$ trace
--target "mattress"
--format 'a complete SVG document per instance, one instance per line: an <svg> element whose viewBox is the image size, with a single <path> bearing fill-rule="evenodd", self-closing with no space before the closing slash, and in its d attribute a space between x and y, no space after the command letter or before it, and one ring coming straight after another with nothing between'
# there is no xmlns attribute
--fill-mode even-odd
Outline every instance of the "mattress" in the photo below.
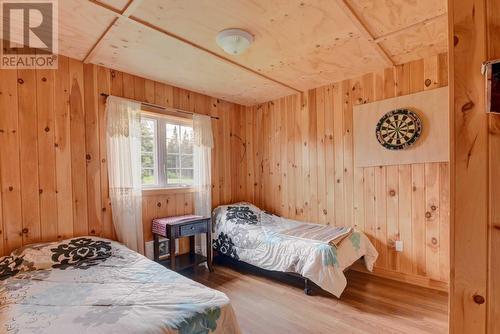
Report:
<svg viewBox="0 0 500 334"><path fill-rule="evenodd" d="M266 212L251 204L242 202L230 205L219 206L214 211L214 222L213 245L215 250L222 254L267 270L295 273L309 279L325 290L339 298L348 283L343 271L359 259L363 257L366 268L371 272L378 255L376 249L365 234L360 231L355 230L336 247L321 241L296 237L284 234L285 231L295 228L305 223L288 219Z"/></svg>
<svg viewBox="0 0 500 334"><path fill-rule="evenodd" d="M233 309L227 296L220 292L206 287L167 269L118 243L106 239L83 237L54 243L36 244L17 250L7 257L0 258L0 333L179 333L183 334L214 333L240 333Z"/></svg>

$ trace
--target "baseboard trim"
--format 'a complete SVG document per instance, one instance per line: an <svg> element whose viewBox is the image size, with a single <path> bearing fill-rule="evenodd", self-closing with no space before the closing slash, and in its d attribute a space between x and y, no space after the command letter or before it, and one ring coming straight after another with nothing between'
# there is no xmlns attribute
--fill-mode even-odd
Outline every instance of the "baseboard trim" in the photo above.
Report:
<svg viewBox="0 0 500 334"><path fill-rule="evenodd" d="M368 271L365 267L363 263L357 262L351 266L350 269L360 272L367 273L376 276L410 284L432 289L441 291L448 292L449 286L447 282L440 281L436 280L426 277L415 275L398 272L393 271L381 268L374 268L373 272Z"/></svg>

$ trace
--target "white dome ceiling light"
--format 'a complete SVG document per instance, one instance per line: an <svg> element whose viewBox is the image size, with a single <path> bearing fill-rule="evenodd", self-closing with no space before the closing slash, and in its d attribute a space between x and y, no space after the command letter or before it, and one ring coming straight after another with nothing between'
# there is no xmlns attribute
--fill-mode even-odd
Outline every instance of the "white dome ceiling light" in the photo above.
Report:
<svg viewBox="0 0 500 334"><path fill-rule="evenodd" d="M227 29L218 33L216 40L217 44L227 53L233 55L239 55L245 52L250 46L253 42L254 38L249 32L239 29Z"/></svg>

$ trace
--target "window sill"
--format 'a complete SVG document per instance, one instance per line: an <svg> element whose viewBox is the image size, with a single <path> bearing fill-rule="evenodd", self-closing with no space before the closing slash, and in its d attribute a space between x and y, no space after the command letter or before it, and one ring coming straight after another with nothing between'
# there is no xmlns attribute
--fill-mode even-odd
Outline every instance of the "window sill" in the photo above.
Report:
<svg viewBox="0 0 500 334"><path fill-rule="evenodd" d="M195 192L195 188L193 187L171 187L167 188L146 188L142 190L142 195L145 196L156 196L161 195L178 194L191 193Z"/></svg>

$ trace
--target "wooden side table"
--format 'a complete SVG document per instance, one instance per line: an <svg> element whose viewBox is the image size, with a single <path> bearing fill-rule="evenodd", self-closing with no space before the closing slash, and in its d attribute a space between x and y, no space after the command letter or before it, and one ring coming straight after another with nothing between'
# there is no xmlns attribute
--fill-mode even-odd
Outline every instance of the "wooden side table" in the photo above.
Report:
<svg viewBox="0 0 500 334"><path fill-rule="evenodd" d="M205 217L190 218L178 221L175 221L176 216L163 219L158 219L153 222L153 226L157 227L161 225L162 229L156 228L153 229L154 244L153 243L154 255L154 261L155 261L175 271L180 271L197 265L206 261L210 272L213 272L212 261L211 232L211 218ZM183 237L189 237L190 245L190 253L179 255L175 255L175 240ZM195 252L195 236L205 234L207 241L207 257L201 255ZM170 257L164 260L160 260L159 255L159 238L163 236L169 239Z"/></svg>

